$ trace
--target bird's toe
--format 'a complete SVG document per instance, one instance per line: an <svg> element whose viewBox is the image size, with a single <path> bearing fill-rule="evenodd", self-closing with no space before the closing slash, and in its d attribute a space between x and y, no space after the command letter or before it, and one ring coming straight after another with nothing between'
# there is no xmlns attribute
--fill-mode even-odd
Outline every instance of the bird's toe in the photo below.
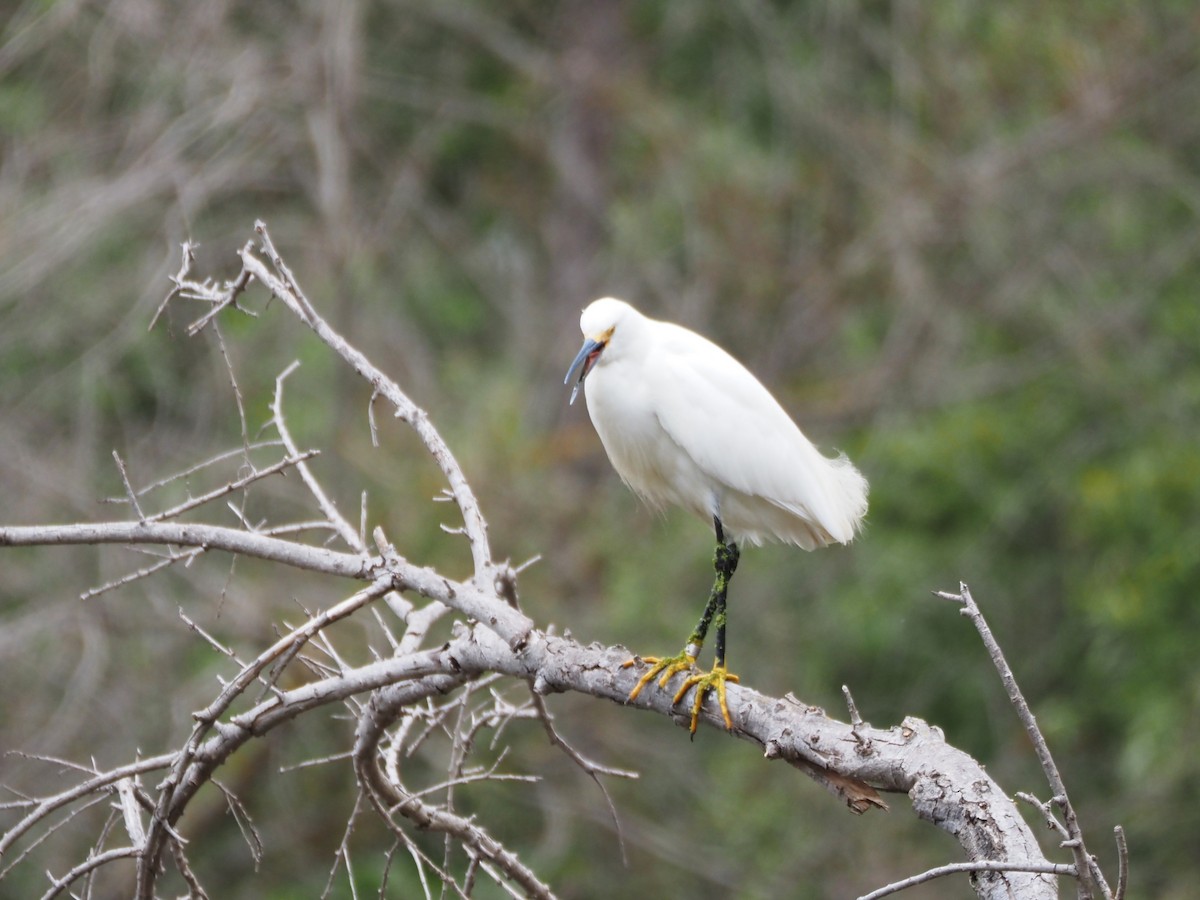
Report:
<svg viewBox="0 0 1200 900"><path fill-rule="evenodd" d="M727 730L733 731L732 719L728 709L726 688L727 682L740 683L740 676L728 672L724 665L716 664L710 673L692 675L684 681L673 699L674 704L679 703L690 689L696 687L696 692L692 707L692 713L689 730L691 734L695 734L704 699L709 692L715 690L720 710Z"/></svg>
<svg viewBox="0 0 1200 900"><path fill-rule="evenodd" d="M691 669L695 662L695 656L685 652L675 656L663 657L635 657L623 663L621 668L627 668L642 662L650 664L650 668L642 675L628 697L629 702L635 700L646 686L657 678L660 687L665 689L671 678L680 672Z"/></svg>

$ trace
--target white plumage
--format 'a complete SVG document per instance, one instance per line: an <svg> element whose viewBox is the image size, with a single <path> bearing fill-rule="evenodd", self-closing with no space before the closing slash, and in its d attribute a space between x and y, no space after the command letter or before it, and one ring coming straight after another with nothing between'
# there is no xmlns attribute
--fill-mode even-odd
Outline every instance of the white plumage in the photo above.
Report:
<svg viewBox="0 0 1200 900"><path fill-rule="evenodd" d="M815 448L761 383L730 355L711 342L683 327L645 317L626 302L606 297L592 302L580 316L584 342L564 381L579 371L571 402L583 385L590 416L614 467L628 486L655 506L675 504L713 522L717 545L714 559L715 583L700 619L679 654L667 657L634 657L624 667L649 664L627 697L633 702L654 679L664 689L676 674L688 673L672 699L674 705L695 687L689 728L694 735L706 695L714 691L726 729L735 728L727 702L727 685L739 679L726 668L727 593L740 556L739 543L775 539L811 549L833 542L849 543L860 527L867 508L867 481L844 456L828 459ZM709 674L692 674L711 625L716 629L715 665Z"/></svg>
<svg viewBox="0 0 1200 900"><path fill-rule="evenodd" d="M571 371L583 364L576 390L583 384L590 416L615 470L634 491L656 507L674 503L709 521L716 516L734 541L758 543L771 538L811 550L832 542L847 543L853 539L867 510L867 481L844 455L829 459L814 447L770 393L745 367L714 343L681 326L648 318L620 299L603 298L590 303L579 320L586 341Z"/></svg>

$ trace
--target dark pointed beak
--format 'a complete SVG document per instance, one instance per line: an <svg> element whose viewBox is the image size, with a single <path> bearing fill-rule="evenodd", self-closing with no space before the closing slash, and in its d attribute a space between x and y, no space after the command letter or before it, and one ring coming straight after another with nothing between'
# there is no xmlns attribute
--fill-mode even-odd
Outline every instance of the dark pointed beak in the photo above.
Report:
<svg viewBox="0 0 1200 900"><path fill-rule="evenodd" d="M574 386L570 397L569 404L573 404L580 389L604 348L606 344L590 339L585 340L579 352L573 361L564 379L564 384L569 384L577 369L580 370L578 378Z"/></svg>

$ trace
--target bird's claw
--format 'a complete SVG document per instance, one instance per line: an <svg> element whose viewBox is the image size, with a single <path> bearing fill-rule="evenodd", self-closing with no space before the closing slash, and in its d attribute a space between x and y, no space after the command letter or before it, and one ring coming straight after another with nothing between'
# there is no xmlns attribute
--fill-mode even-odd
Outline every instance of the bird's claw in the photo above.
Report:
<svg viewBox="0 0 1200 900"><path fill-rule="evenodd" d="M719 705L727 731L733 731L733 725L727 705L726 692L726 682L738 683L741 679L735 674L729 673L723 664L716 664L709 673L691 675L683 683L673 699L673 704L678 704L690 688L695 687L696 691L689 729L691 734L695 734L704 698L708 692L715 688Z"/></svg>
<svg viewBox="0 0 1200 900"><path fill-rule="evenodd" d="M727 706L726 687L727 682L739 683L739 676L729 673L724 665L718 664L710 672L693 674L686 678L672 699L672 705L678 704L692 687L696 687L696 695L692 707L689 730L694 736L705 696L712 690L716 690L718 702L727 730L733 730L732 720ZM655 657L635 657L623 663L621 668L627 668L642 662L651 664L651 668L642 675L628 697L628 701L634 701L646 686L657 678L660 688L666 688L671 678L678 673L692 669L697 658L685 651L675 656L661 658Z"/></svg>
<svg viewBox="0 0 1200 900"><path fill-rule="evenodd" d="M675 656L665 657L635 657L623 663L621 668L628 668L640 662L650 663L651 668L641 676L638 682L628 696L628 701L636 700L643 689L655 678L659 678L659 686L665 689L671 678L680 672L692 669L697 658L685 651Z"/></svg>

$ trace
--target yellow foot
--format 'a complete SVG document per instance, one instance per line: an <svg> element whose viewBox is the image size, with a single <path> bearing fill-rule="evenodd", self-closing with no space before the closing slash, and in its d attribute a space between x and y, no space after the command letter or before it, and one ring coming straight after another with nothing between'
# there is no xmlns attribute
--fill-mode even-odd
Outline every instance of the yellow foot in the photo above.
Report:
<svg viewBox="0 0 1200 900"><path fill-rule="evenodd" d="M705 695L715 687L719 705L728 731L733 727L726 700L726 682L739 683L739 676L729 673L724 665L715 665L711 672L704 674L693 674L686 678L672 700L673 705L678 704L690 688L696 687L696 695L693 705L689 732L694 735L697 729L699 716ZM636 657L623 663L621 668L628 668L642 662L651 664L651 668L643 674L629 695L628 701L634 701L649 683L658 678L660 687L665 689L672 676L694 668L696 657L685 650L681 654L669 657Z"/></svg>
<svg viewBox="0 0 1200 900"><path fill-rule="evenodd" d="M727 730L732 730L733 726L727 706L726 695L726 682L738 683L740 680L738 675L728 673L724 665L718 664L707 674L693 674L686 679L674 697L673 703L678 704L690 688L696 687L696 694L692 709L690 731L694 736L705 695L715 688L719 705Z"/></svg>
<svg viewBox="0 0 1200 900"><path fill-rule="evenodd" d="M659 686L665 689L671 678L679 672L690 670L694 666L696 658L686 650L675 656L659 658L655 657L635 657L623 663L621 668L628 668L641 662L650 663L651 667L640 679L628 696L628 701L634 701L646 686L657 677L661 676Z"/></svg>

